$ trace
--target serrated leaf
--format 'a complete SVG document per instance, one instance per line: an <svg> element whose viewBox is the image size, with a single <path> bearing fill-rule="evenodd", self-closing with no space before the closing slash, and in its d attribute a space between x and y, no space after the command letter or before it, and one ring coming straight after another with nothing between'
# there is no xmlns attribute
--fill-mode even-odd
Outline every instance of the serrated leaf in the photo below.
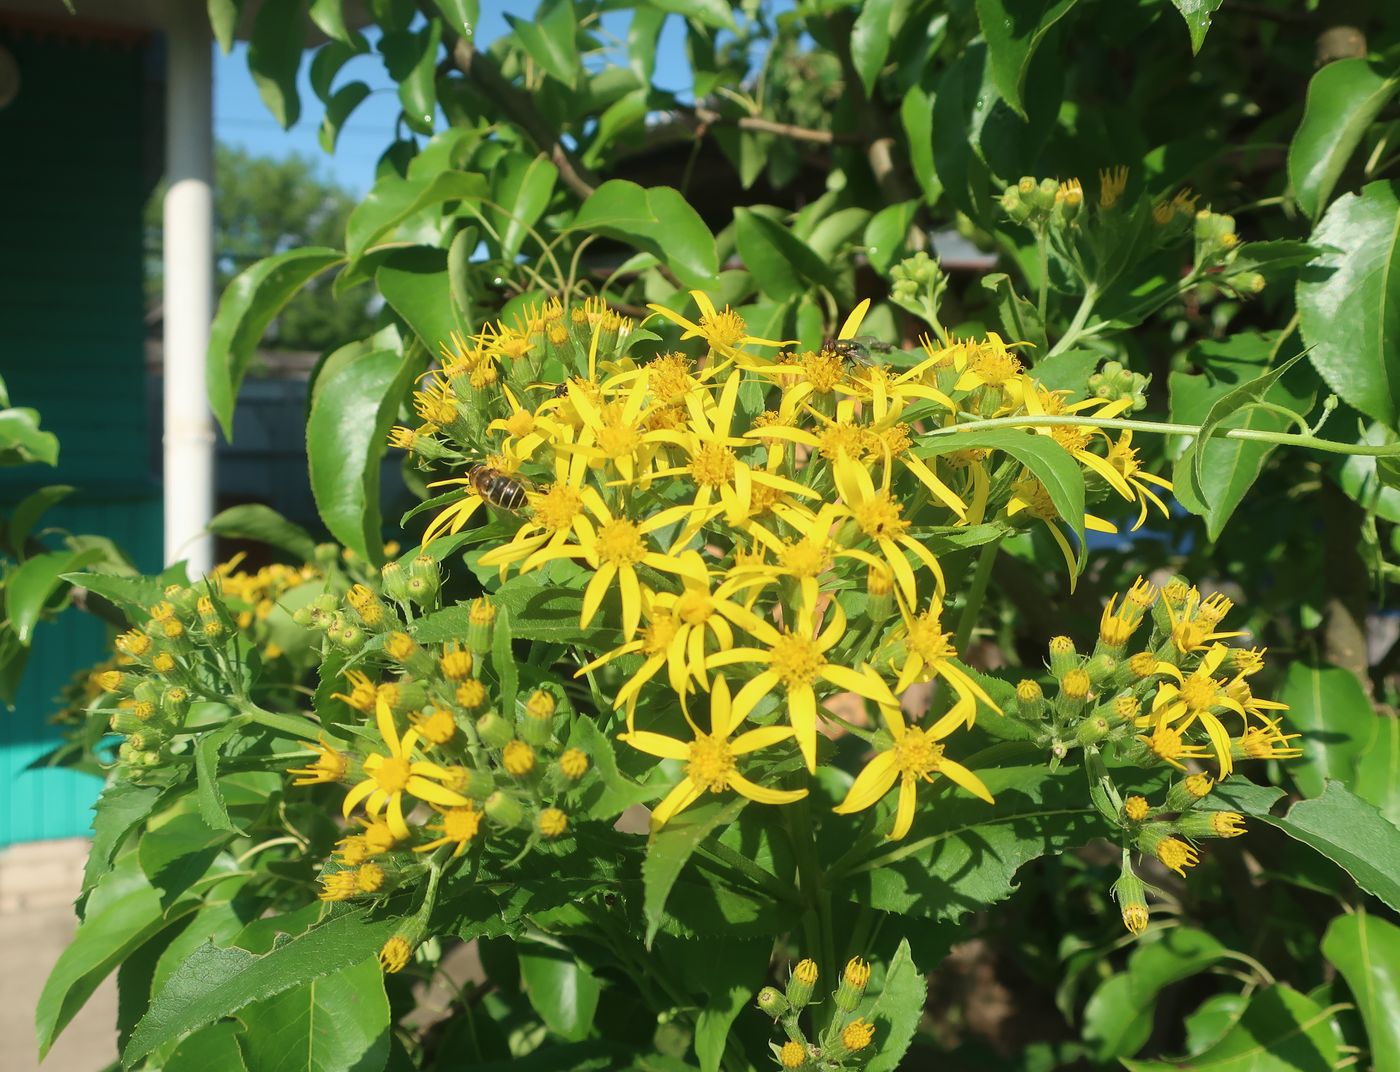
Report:
<svg viewBox="0 0 1400 1072"><path fill-rule="evenodd" d="M926 979L913 962L908 939L903 937L887 967L880 993L868 1010L862 1012L863 1017L875 1025L876 1051L864 1066L866 1072L894 1072L909 1047L922 1016L927 993Z"/></svg>
<svg viewBox="0 0 1400 1072"><path fill-rule="evenodd" d="M261 1072L337 1072L383 1068L389 1049L390 1009L384 986L384 975L373 954L360 962L242 1008L237 1017L245 1026L243 1049L250 1067Z"/></svg>
<svg viewBox="0 0 1400 1072"><path fill-rule="evenodd" d="M737 796L729 800L712 800L694 806L684 811L651 835L642 869L644 896L644 913L647 925L646 944L650 946L662 922L667 900L682 870L700 844L713 832L733 822L748 803L747 797Z"/></svg>

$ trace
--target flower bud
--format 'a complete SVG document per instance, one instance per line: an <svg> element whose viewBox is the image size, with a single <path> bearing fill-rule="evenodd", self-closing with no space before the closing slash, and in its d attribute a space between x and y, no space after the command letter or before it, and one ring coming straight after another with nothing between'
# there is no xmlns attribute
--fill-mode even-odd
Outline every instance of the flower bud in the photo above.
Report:
<svg viewBox="0 0 1400 1072"><path fill-rule="evenodd" d="M1043 691L1039 683L1032 679L1023 679L1016 685L1016 694L1019 711L1022 717L1028 720L1038 720L1043 719L1046 706Z"/></svg>
<svg viewBox="0 0 1400 1072"><path fill-rule="evenodd" d="M489 795L483 803L483 810L492 823L502 828L513 829L521 825L525 818L524 809L516 799L499 789Z"/></svg>
<svg viewBox="0 0 1400 1072"><path fill-rule="evenodd" d="M407 575L400 564L396 561L390 561L381 568L381 578L384 591L393 599L401 603L408 603Z"/></svg>
<svg viewBox="0 0 1400 1072"><path fill-rule="evenodd" d="M330 636L333 643L347 651L356 651L363 646L366 634L361 627L347 622L339 628L332 630Z"/></svg>
<svg viewBox="0 0 1400 1072"><path fill-rule="evenodd" d="M790 1007L786 999L782 993L772 986L764 986L757 995L757 1004L760 1009L776 1020L786 1014Z"/></svg>
<svg viewBox="0 0 1400 1072"><path fill-rule="evenodd" d="M1089 747L1098 744L1107 736L1111 728L1109 721L1101 715L1094 715L1082 721L1075 729L1075 740L1083 747Z"/></svg>
<svg viewBox="0 0 1400 1072"><path fill-rule="evenodd" d="M508 774L518 778L524 778L533 773L536 767L536 756L532 747L523 740L511 740L504 746L502 754L502 765Z"/></svg>
<svg viewBox="0 0 1400 1072"><path fill-rule="evenodd" d="M568 829L567 814L557 807L549 807L541 810L537 817L536 824L536 829L543 837L552 839L563 835Z"/></svg>
<svg viewBox="0 0 1400 1072"><path fill-rule="evenodd" d="M839 1061L868 1047L872 1041L876 1026L863 1018L857 1018L846 1025L828 1049L825 1056Z"/></svg>
<svg viewBox="0 0 1400 1072"><path fill-rule="evenodd" d="M1056 636L1050 641L1049 648L1050 664L1052 672L1056 678L1061 678L1079 664L1074 643L1068 636Z"/></svg>
<svg viewBox="0 0 1400 1072"><path fill-rule="evenodd" d="M867 596L866 613L871 622L880 622L888 620L895 611L893 579L889 572L882 567L870 566L867 572Z"/></svg>
<svg viewBox="0 0 1400 1072"><path fill-rule="evenodd" d="M1148 907L1145 895L1145 886L1132 870L1125 859L1120 877L1114 885L1112 891L1119 904L1122 920L1126 929L1135 936L1142 934L1148 923Z"/></svg>
<svg viewBox="0 0 1400 1072"><path fill-rule="evenodd" d="M1086 670L1081 668L1074 668L1064 674L1059 683L1061 697L1080 704L1088 698L1091 686L1090 676Z"/></svg>
<svg viewBox="0 0 1400 1072"><path fill-rule="evenodd" d="M482 742L489 747L499 749L506 747L514 738L514 732L510 724L495 711L491 709L476 720L476 728Z"/></svg>
<svg viewBox="0 0 1400 1072"><path fill-rule="evenodd" d="M801 1043L788 1038L783 1044L780 1050L779 1057L781 1067L788 1072L795 1072L805 1067L807 1060L807 1050Z"/></svg>
<svg viewBox="0 0 1400 1072"><path fill-rule="evenodd" d="M1194 811L1181 817L1177 822L1182 834L1192 838L1227 838L1239 836L1245 833L1244 816L1239 813L1230 811Z"/></svg>
<svg viewBox="0 0 1400 1072"><path fill-rule="evenodd" d="M1201 773L1195 773L1174 784L1169 788L1166 800L1168 809L1177 812L1186 812L1193 808L1210 793L1214 785L1213 779L1208 775Z"/></svg>
<svg viewBox="0 0 1400 1072"><path fill-rule="evenodd" d="M793 970L788 982L785 995L788 1002L794 1009L799 1010L810 1003L819 974L816 962L808 958L800 961Z"/></svg>
<svg viewBox="0 0 1400 1072"><path fill-rule="evenodd" d="M436 559L425 553L419 553L410 565L410 573L408 587L409 596L420 605L431 604L436 598L441 586L441 574L439 565Z"/></svg>
<svg viewBox="0 0 1400 1072"><path fill-rule="evenodd" d="M448 680L461 682L471 676L474 660L471 653L463 649L454 641L445 646L439 661L439 667L442 673Z"/></svg>
<svg viewBox="0 0 1400 1072"><path fill-rule="evenodd" d="M1150 823L1144 825L1138 833L1136 842L1141 851L1151 853L1166 867L1184 877L1186 868L1194 866L1199 862L1199 854L1190 844L1175 835L1176 826L1165 823Z"/></svg>
<svg viewBox="0 0 1400 1072"><path fill-rule="evenodd" d="M1150 813L1150 805L1146 798L1140 795L1130 795L1124 800L1123 811L1125 818L1132 822L1143 822Z"/></svg>
<svg viewBox="0 0 1400 1072"><path fill-rule="evenodd" d="M858 1005L868 984L870 976L870 966L858 956L850 960L846 965L835 996L835 1004L840 1011L847 1013L853 1012Z"/></svg>
<svg viewBox="0 0 1400 1072"><path fill-rule="evenodd" d="M552 694L544 690L535 690L527 700L517 722L517 728L521 739L535 748L545 746L552 738L552 725L556 702Z"/></svg>
<svg viewBox="0 0 1400 1072"><path fill-rule="evenodd" d="M560 757L558 761L558 768L565 779L570 782L576 782L586 774L589 768L589 758L585 752L577 748L569 748Z"/></svg>
<svg viewBox="0 0 1400 1072"><path fill-rule="evenodd" d="M496 615L496 609L489 599L480 596L470 604L467 637L467 647L475 656L483 656L492 650L492 636Z"/></svg>

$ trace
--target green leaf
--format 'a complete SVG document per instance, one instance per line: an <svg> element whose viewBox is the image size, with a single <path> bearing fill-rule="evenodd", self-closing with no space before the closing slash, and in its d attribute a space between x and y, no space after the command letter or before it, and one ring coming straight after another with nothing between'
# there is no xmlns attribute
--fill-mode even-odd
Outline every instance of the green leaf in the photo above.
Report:
<svg viewBox="0 0 1400 1072"><path fill-rule="evenodd" d="M744 940L729 936L718 936L700 941L668 943L664 950L668 959L680 952L683 958L678 965L689 990L703 997L696 1022L694 1042L696 1057L702 1072L719 1072L731 1027L741 1011L752 1002L767 975L772 947L772 940Z"/></svg>
<svg viewBox="0 0 1400 1072"><path fill-rule="evenodd" d="M630 807L656 799L664 791L655 787L638 785L619 771L613 745L590 718L580 718L574 721L567 744L581 749L589 756L596 775L590 775L581 792L581 801L585 812L594 819L612 820Z"/></svg>
<svg viewBox="0 0 1400 1072"><path fill-rule="evenodd" d="M933 100L922 87L915 86L907 92L901 104L900 116L907 142L910 164L926 204L935 204L942 191L942 185L938 179L935 166L933 143Z"/></svg>
<svg viewBox="0 0 1400 1072"><path fill-rule="evenodd" d="M432 17L418 36L421 46L421 53L404 79L399 82L398 91L406 124L418 134L432 135L437 106L436 91L436 75L442 40L442 21Z"/></svg>
<svg viewBox="0 0 1400 1072"><path fill-rule="evenodd" d="M1385 520L1400 523L1400 487L1390 475L1389 466L1394 465L1394 458L1377 458L1373 456L1355 455L1346 458L1336 478L1341 489L1365 510ZM1397 442L1397 434L1379 422L1373 422L1363 432L1358 441L1370 445L1385 446Z"/></svg>
<svg viewBox="0 0 1400 1072"><path fill-rule="evenodd" d="M988 47L991 78L998 91L1009 106L1025 120L1026 112L1022 97L1027 72L1034 54L1054 25L1073 8L1077 0L976 0L977 15Z"/></svg>
<svg viewBox="0 0 1400 1072"><path fill-rule="evenodd" d="M505 16L520 43L529 55L546 73L571 90L576 89L581 66L576 40L578 30L573 0L543 0L532 21L509 15Z"/></svg>
<svg viewBox="0 0 1400 1072"><path fill-rule="evenodd" d="M850 43L851 58L867 98L873 97L875 82L888 57L892 37L897 33L907 11L907 4L901 0L866 0L861 4L851 32Z"/></svg>
<svg viewBox="0 0 1400 1072"><path fill-rule="evenodd" d="M229 538L258 541L285 552L300 561L309 561L314 557L316 542L304 528L286 519L271 507L255 503L229 508L216 515L207 525L209 531Z"/></svg>
<svg viewBox="0 0 1400 1072"><path fill-rule="evenodd" d="M871 219L865 231L864 240L868 261L878 271L885 274L906 252L906 239L917 209L917 202L910 200L886 206Z"/></svg>
<svg viewBox="0 0 1400 1072"><path fill-rule="evenodd" d="M1082 771L1050 771L1043 765L979 765L976 757L969 761L997 801L993 806L949 786L919 786L919 808L910 834L898 844L883 843L840 874L837 886L849 900L884 911L953 920L1008 897L1015 890L1014 876L1023 863L1082 844L1102 827L1084 792ZM1010 756L1024 756L1029 746L1011 743L996 746ZM890 794L880 808L892 811L895 794Z"/></svg>
<svg viewBox="0 0 1400 1072"><path fill-rule="evenodd" d="M829 266L787 228L774 219L737 206L734 210L736 246L746 268L752 273L762 292L777 301L787 301L803 293L811 282L831 286L832 274Z"/></svg>
<svg viewBox="0 0 1400 1072"><path fill-rule="evenodd" d="M1228 955L1224 946L1206 932L1187 927L1179 927L1161 933L1159 940L1142 942L1133 953L1126 971L1110 976L1090 996L1083 1014L1083 1033L1095 1060L1104 1061L1133 1055L1148 1041L1153 1025L1158 996L1168 986L1202 972Z"/></svg>
<svg viewBox="0 0 1400 1072"><path fill-rule="evenodd" d="M1261 400L1302 413L1312 406L1312 396L1295 391L1279 378L1300 359L1296 357L1262 375L1255 375L1270 357L1274 343L1270 336L1243 332L1220 342L1202 342L1193 352L1193 360L1208 370L1202 377L1174 371L1169 378L1172 421L1202 426L1202 434L1190 443L1174 465L1174 493L1183 505L1206 520L1208 536L1215 540L1264 467L1276 446L1266 442L1225 439L1217 433L1229 427L1271 431L1288 431L1292 424L1286 416L1253 405Z"/></svg>
<svg viewBox="0 0 1400 1072"><path fill-rule="evenodd" d="M304 45L303 0L263 0L257 11L247 53L248 67L263 101L283 129L288 129L299 119L300 101L296 83Z"/></svg>
<svg viewBox="0 0 1400 1072"><path fill-rule="evenodd" d="M609 180L597 188L584 203L565 231L586 230L612 237L652 254L675 273L689 287L712 287L719 270L714 238L698 214L675 189L665 186L645 188L626 180Z"/></svg>
<svg viewBox="0 0 1400 1072"><path fill-rule="evenodd" d="M512 616L508 607L500 606L497 610L497 617L492 634L492 664L497 676L499 691L498 700L508 720L513 720L516 712L519 687L519 671L512 649L512 641L515 635L511 623Z"/></svg>
<svg viewBox="0 0 1400 1072"><path fill-rule="evenodd" d="M450 346L453 332L466 336L469 327L453 296L448 261L448 251L429 246L411 246L391 251L375 273L375 286L395 312L405 320L429 354L440 354L442 346Z"/></svg>
<svg viewBox="0 0 1400 1072"><path fill-rule="evenodd" d="M862 1013L863 1017L875 1025L876 1052L864 1065L865 1072L895 1072L911 1042L922 1016L927 993L926 979L914 964L907 937L902 939L887 968L880 994L868 1010Z"/></svg>
<svg viewBox="0 0 1400 1072"><path fill-rule="evenodd" d="M323 151L329 154L334 153L343 124L353 112L371 93L370 87L364 81L354 81L343 86L334 92L327 101L319 134L319 143Z"/></svg>
<svg viewBox="0 0 1400 1072"><path fill-rule="evenodd" d="M521 154L511 154L494 172L493 199L500 208L491 210L501 241L502 256L507 260L515 260L529 233L547 208L558 177L558 168L542 154L532 158Z"/></svg>
<svg viewBox="0 0 1400 1072"><path fill-rule="evenodd" d="M620 133L644 121L649 109L649 90L645 85L629 92L611 104L599 117L597 127L582 157L583 163L590 168L599 167L606 155L606 151Z"/></svg>
<svg viewBox="0 0 1400 1072"><path fill-rule="evenodd" d="M1338 1059L1338 1041L1332 1027L1331 1013L1306 996L1280 983L1254 993L1239 1019L1221 1039L1205 1051L1181 1062L1158 1060L1122 1060L1123 1065L1131 1072L1175 1072L1179 1069L1194 1072L1331 1072Z"/></svg>
<svg viewBox="0 0 1400 1072"><path fill-rule="evenodd" d="M1374 805L1389 822L1400 828L1400 720L1393 716L1383 716L1378 714L1374 720L1372 733L1356 763L1356 773L1352 788L1356 795Z"/></svg>
<svg viewBox="0 0 1400 1072"><path fill-rule="evenodd" d="M311 21L332 41L353 45L354 37L345 22L343 11L344 0L312 0L309 11Z"/></svg>
<svg viewBox="0 0 1400 1072"><path fill-rule="evenodd" d="M241 11L242 0L208 0L207 9L212 30L223 54L228 55L232 48Z"/></svg>
<svg viewBox="0 0 1400 1072"><path fill-rule="evenodd" d="M162 1072L209 1072L214 1069L220 1072L248 1072L239 1044L240 1026L234 1022L227 1021L212 1025L192 1035L179 1044L162 1066Z"/></svg>
<svg viewBox="0 0 1400 1072"><path fill-rule="evenodd" d="M230 722L224 726L201 736L195 747L195 766L197 778L196 799L200 817L213 831L232 831L236 829L229 817L227 807L218 782L219 751L225 742L242 727L237 722Z"/></svg>
<svg viewBox="0 0 1400 1072"><path fill-rule="evenodd" d="M1359 57L1329 62L1312 76L1307 92L1304 114L1288 150L1287 171L1300 209L1314 222L1323 212L1343 170L1377 116L1400 87L1400 77L1383 75L1370 61Z"/></svg>
<svg viewBox="0 0 1400 1072"><path fill-rule="evenodd" d="M703 25L718 29L737 30L730 4L727 0L649 0L649 6L667 12L678 14L697 21Z"/></svg>
<svg viewBox="0 0 1400 1072"><path fill-rule="evenodd" d="M871 217L871 211L860 207L850 207L822 216L805 237L805 244L816 256L829 265L837 259L838 255L863 229Z"/></svg>
<svg viewBox="0 0 1400 1072"><path fill-rule="evenodd" d="M8 525L8 545L17 557L24 557L28 541L37 520L53 506L74 492L76 488L65 485L52 485L40 488L26 496L11 512Z"/></svg>
<svg viewBox="0 0 1400 1072"><path fill-rule="evenodd" d="M1371 182L1358 195L1348 194L1336 200L1327 210L1311 237L1315 244L1334 247L1324 253L1298 278L1297 299L1302 334L1311 348L1309 359L1331 389L1356 409L1393 427L1400 419L1400 286L1395 285L1400 276L1400 182Z"/></svg>
<svg viewBox="0 0 1400 1072"><path fill-rule="evenodd" d="M479 0L433 0L436 6L454 33L470 40L474 37L479 20Z"/></svg>
<svg viewBox="0 0 1400 1072"><path fill-rule="evenodd" d="M737 796L729 800L712 800L693 806L674 818L650 836L642 869L644 896L644 913L647 925L646 944L649 948L663 920L666 902L684 866L702 842L711 834L735 821L748 802L747 798Z"/></svg>
<svg viewBox="0 0 1400 1072"><path fill-rule="evenodd" d="M129 1068L153 1050L261 1000L362 963L377 952L398 925L397 919L369 922L362 910L337 917L274 946L270 952L258 956L238 947L220 948L206 943L179 967L136 1027L122 1054L123 1066Z"/></svg>
<svg viewBox="0 0 1400 1072"><path fill-rule="evenodd" d="M457 201L479 202L488 195L486 178L482 175L455 170L444 170L425 178L403 178L394 173L381 176L361 203L351 212L346 227L347 255L351 264L356 264L370 246L413 216L445 203Z"/></svg>
<svg viewBox="0 0 1400 1072"><path fill-rule="evenodd" d="M1321 797L1295 802L1283 816L1272 815L1270 808L1284 795L1281 790L1232 779L1211 796L1211 806L1228 807L1254 817L1285 832L1289 836L1315 849L1347 872L1361 888L1379 898L1396 911L1400 911L1400 830L1380 814L1375 806L1356 796L1339 782L1328 780Z"/></svg>
<svg viewBox="0 0 1400 1072"><path fill-rule="evenodd" d="M1340 915L1331 922L1322 941L1322 953L1345 979L1364 1024L1371 1051L1371 1064L1378 1072L1400 1068L1400 928L1361 909L1351 914Z"/></svg>
<svg viewBox="0 0 1400 1072"><path fill-rule="evenodd" d="M1328 779L1335 779L1351 785L1355 777L1357 760L1373 734L1376 715L1363 687L1353 672L1343 667L1310 664L1300 661L1290 663L1277 699L1289 705L1288 720L1291 729L1301 733L1302 758L1288 765L1287 769L1304 795L1314 797L1322 794Z"/></svg>
<svg viewBox="0 0 1400 1072"><path fill-rule="evenodd" d="M21 407L0 409L0 465L14 465L39 462L52 466L57 465L59 450L59 440L51 433L41 430L38 411Z"/></svg>
<svg viewBox="0 0 1400 1072"><path fill-rule="evenodd" d="M997 295L1000 320L1008 339L1030 343L1035 350L1031 357L1048 351L1046 329L1036 306L1017 292L1010 276L1005 273L994 273L982 277L982 286ZM1067 351L1054 357L1068 360L1068 355L1075 354L1081 363L1087 358L1091 367L1098 362L1096 356ZM1045 384L1044 363L1036 365L1032 373L1035 379ZM1082 381L1078 385L1081 389L1085 386Z"/></svg>
<svg viewBox="0 0 1400 1072"><path fill-rule="evenodd" d="M1185 21L1189 32L1193 54L1199 52L1211 24L1211 18L1214 12L1221 7L1223 0L1172 0L1173 5L1177 8Z"/></svg>
<svg viewBox="0 0 1400 1072"><path fill-rule="evenodd" d="M312 489L321 518L335 538L376 566L383 561L379 496L380 460L386 451L386 437L403 395L422 368L422 360L403 359L393 350L377 350L356 356L319 376L307 424L307 453Z"/></svg>
<svg viewBox="0 0 1400 1072"><path fill-rule="evenodd" d="M571 1042L583 1041L591 1031L601 989L600 983L594 975L564 950L523 941L517 948L522 985L530 1003L550 1030Z"/></svg>
<svg viewBox="0 0 1400 1072"><path fill-rule="evenodd" d="M291 250L260 260L238 275L224 291L211 329L207 357L208 394L211 407L223 430L226 439L231 441L233 412L239 387L261 339L273 319L292 297L314 277L343 260L339 251L323 247L305 247Z"/></svg>
<svg viewBox="0 0 1400 1072"><path fill-rule="evenodd" d="M34 1017L40 1058L100 984L113 970L168 924L158 894L139 867L135 852L129 854L99 881L88 900L86 914L52 969L41 994Z"/></svg>
<svg viewBox="0 0 1400 1072"><path fill-rule="evenodd" d="M7 575L3 588L6 616L20 644L26 646L30 644L35 626L38 622L46 605L65 583L64 575L81 569L85 566L104 557L104 552L96 547L80 551L55 551L32 556Z"/></svg>
<svg viewBox="0 0 1400 1072"><path fill-rule="evenodd" d="M921 457L932 457L964 449L986 448L1001 451L1021 462L1043 485L1064 522L1070 526L1079 541L1081 570L1084 559L1084 478L1079 466L1072 456L1050 437L1015 429L991 428L931 438L916 448L915 453Z"/></svg>
<svg viewBox="0 0 1400 1072"><path fill-rule="evenodd" d="M112 859L129 831L148 816L163 793L158 787L140 786L128 781L117 781L107 786L93 806L94 816L92 823L93 841L85 865L81 896L86 896L107 872Z"/></svg>
<svg viewBox="0 0 1400 1072"><path fill-rule="evenodd" d="M237 1017L245 1026L243 1049L249 1066L261 1072L335 1072L382 1069L389 1053L390 1009L384 986L384 975L374 955L331 974L316 978L243 1008Z"/></svg>

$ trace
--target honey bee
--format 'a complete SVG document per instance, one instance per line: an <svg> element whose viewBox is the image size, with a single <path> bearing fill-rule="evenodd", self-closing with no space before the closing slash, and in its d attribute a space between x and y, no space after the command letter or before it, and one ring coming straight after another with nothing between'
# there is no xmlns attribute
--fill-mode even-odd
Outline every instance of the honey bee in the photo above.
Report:
<svg viewBox="0 0 1400 1072"><path fill-rule="evenodd" d="M871 357L872 352L884 354L893 351L893 346L870 336L860 336L850 339L840 339L833 337L827 337L822 342L820 351L866 365L878 364Z"/></svg>
<svg viewBox="0 0 1400 1072"><path fill-rule="evenodd" d="M467 473L472 489L485 502L496 508L517 513L527 502L527 488L522 482L495 468L484 464L478 464Z"/></svg>

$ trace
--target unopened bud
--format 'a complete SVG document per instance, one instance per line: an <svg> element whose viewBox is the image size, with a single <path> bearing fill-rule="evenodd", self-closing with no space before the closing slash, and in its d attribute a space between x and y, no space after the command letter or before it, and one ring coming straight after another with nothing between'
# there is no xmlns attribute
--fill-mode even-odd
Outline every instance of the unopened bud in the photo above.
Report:
<svg viewBox="0 0 1400 1072"><path fill-rule="evenodd" d="M492 710L485 713L476 721L476 728L482 742L489 747L499 749L503 748L514 739L514 731L510 724L496 712Z"/></svg>
<svg viewBox="0 0 1400 1072"><path fill-rule="evenodd" d="M475 656L483 656L492 650L492 635L497 611L488 598L480 597L473 601L470 607L468 620L467 641L468 648Z"/></svg>
<svg viewBox="0 0 1400 1072"><path fill-rule="evenodd" d="M1169 788L1167 796L1167 808L1173 811L1186 812L1193 808L1212 791L1214 781L1210 776L1202 773L1194 773Z"/></svg>
<svg viewBox="0 0 1400 1072"><path fill-rule="evenodd" d="M842 978L835 995L835 1004L840 1011L847 1013L853 1012L858 1005L869 982L870 976L870 966L857 956L851 959L845 967Z"/></svg>
<svg viewBox="0 0 1400 1072"><path fill-rule="evenodd" d="M1145 886L1132 870L1125 860L1121 875L1111 890L1119 903L1122 920L1126 929L1135 936L1142 934L1146 929L1148 922L1148 910Z"/></svg>
<svg viewBox="0 0 1400 1072"><path fill-rule="evenodd" d="M1061 678L1079 664L1074 643L1068 636L1056 636L1050 641L1049 648L1050 664L1052 672L1057 678Z"/></svg>
<svg viewBox="0 0 1400 1072"><path fill-rule="evenodd" d="M1080 723L1075 730L1075 739L1081 746L1086 747L1098 744L1107 736L1111 729L1109 721L1102 716L1091 716Z"/></svg>
<svg viewBox="0 0 1400 1072"><path fill-rule="evenodd" d="M772 986L764 986L757 995L757 1006L775 1020L786 1014L790 1007L786 999L782 993Z"/></svg>
<svg viewBox="0 0 1400 1072"><path fill-rule="evenodd" d="M483 810L492 823L502 828L513 829L521 825L525 818L525 812L520 803L507 793L498 790L489 795L483 803Z"/></svg>
<svg viewBox="0 0 1400 1072"><path fill-rule="evenodd" d="M799 1010L810 1003L819 974L816 962L808 958L800 961L793 970L788 982L785 996L792 1007Z"/></svg>
<svg viewBox="0 0 1400 1072"><path fill-rule="evenodd" d="M381 577L384 591L393 599L401 603L408 602L407 575L400 564L396 561L390 561L381 568Z"/></svg>

